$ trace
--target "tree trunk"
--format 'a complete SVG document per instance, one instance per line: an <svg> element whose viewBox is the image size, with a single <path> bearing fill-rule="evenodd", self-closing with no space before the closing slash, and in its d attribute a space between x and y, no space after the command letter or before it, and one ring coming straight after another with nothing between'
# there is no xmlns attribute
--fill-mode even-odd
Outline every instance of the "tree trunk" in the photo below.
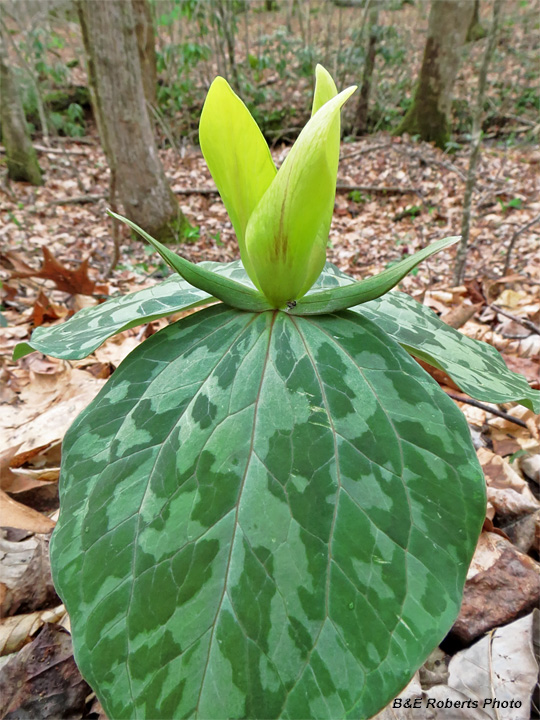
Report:
<svg viewBox="0 0 540 720"><path fill-rule="evenodd" d="M420 76L412 104L395 133L400 134L406 132L413 135L418 134L424 141L433 142L443 150L450 138L449 116L451 108L453 86L457 75L462 50L474 11L474 4L469 0L432 0L429 18L428 33Z"/></svg>
<svg viewBox="0 0 540 720"><path fill-rule="evenodd" d="M34 185L41 185L43 181L35 150L32 145L17 84L9 62L5 40L2 33L0 37L0 95L1 99L0 108L0 121L2 132L2 139L6 152L6 161L9 178L15 181L27 181Z"/></svg>
<svg viewBox="0 0 540 720"><path fill-rule="evenodd" d="M168 184L159 158L146 104L136 39L134 15L131 2L124 0L79 0L77 5L88 67L89 84L101 141L111 172L111 184L115 187L126 215L158 240L172 242L180 239L186 223L173 193Z"/></svg>
<svg viewBox="0 0 540 720"><path fill-rule="evenodd" d="M479 4L480 0L475 0L474 5L473 16L470 25L468 29L466 38L467 42L473 42L486 37L486 31L482 25L481 25L479 13Z"/></svg>
<svg viewBox="0 0 540 720"><path fill-rule="evenodd" d="M356 124L357 130L361 135L367 131L369 103L369 99L376 54L376 47L378 39L378 23L379 9L376 2L373 7L369 9L369 36L362 80L356 114Z"/></svg>
<svg viewBox="0 0 540 720"><path fill-rule="evenodd" d="M151 106L156 106L157 68L155 44L155 33L154 26L150 4L148 0L132 0L133 10L135 22L135 31L141 68L143 86L146 99Z"/></svg>

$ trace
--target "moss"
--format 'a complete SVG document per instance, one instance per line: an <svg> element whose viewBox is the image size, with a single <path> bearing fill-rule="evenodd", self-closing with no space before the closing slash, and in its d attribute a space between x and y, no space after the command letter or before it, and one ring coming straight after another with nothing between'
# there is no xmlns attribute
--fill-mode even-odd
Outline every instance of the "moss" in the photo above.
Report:
<svg viewBox="0 0 540 720"><path fill-rule="evenodd" d="M427 39L420 78L414 97L413 103L394 132L397 135L407 133L420 136L423 141L435 143L437 147L444 149L450 139L450 131L448 117L439 109L441 99L442 85L438 70L439 64L439 46L433 38Z"/></svg>
<svg viewBox="0 0 540 720"><path fill-rule="evenodd" d="M46 106L55 112L61 112L67 109L70 105L75 103L84 108L90 108L90 94L88 88L84 86L74 86L66 88L57 89L46 94L43 99Z"/></svg>
<svg viewBox="0 0 540 720"><path fill-rule="evenodd" d="M178 208L178 213L170 219L163 225L157 228L146 228L150 235L155 238L160 242L166 244L178 244L183 241L190 226L187 220L180 210Z"/></svg>
<svg viewBox="0 0 540 720"><path fill-rule="evenodd" d="M43 181L40 167L38 163L36 152L30 144L25 149L19 145L9 147L9 141L4 140L6 151L6 163L8 171L8 176L11 180L28 182L34 185L42 185Z"/></svg>
<svg viewBox="0 0 540 720"><path fill-rule="evenodd" d="M432 107L427 107L419 102L415 96L413 103L394 132L395 135L400 135L404 133L411 135L419 135L421 139L427 142L432 142L441 149L445 149L451 138L449 124L448 120L444 114Z"/></svg>

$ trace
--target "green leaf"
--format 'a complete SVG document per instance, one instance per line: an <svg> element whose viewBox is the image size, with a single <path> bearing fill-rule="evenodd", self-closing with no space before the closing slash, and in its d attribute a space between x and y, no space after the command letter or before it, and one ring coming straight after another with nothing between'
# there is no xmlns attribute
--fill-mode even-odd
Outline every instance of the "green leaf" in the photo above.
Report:
<svg viewBox="0 0 540 720"><path fill-rule="evenodd" d="M149 288L122 296L114 297L99 305L82 309L64 323L47 327L42 326L35 329L30 341L17 344L13 353L13 359L16 360L36 350L45 354L64 359L80 359L88 356L109 338L125 330L186 310L214 302L215 298L192 286L176 274ZM253 287L240 261L221 263L207 261L199 264L204 268L233 279Z"/></svg>
<svg viewBox="0 0 540 720"><path fill-rule="evenodd" d="M108 214L123 222L138 233L153 246L169 266L177 272L188 282L195 287L204 291L227 304L242 310L257 312L263 311L272 307L263 295L255 289L246 286L222 275L217 274L204 268L200 265L196 265L177 255L147 233L132 221L107 209Z"/></svg>
<svg viewBox="0 0 540 720"><path fill-rule="evenodd" d="M290 314L299 315L318 314L343 310L358 304L367 302L387 293L415 267L424 260L459 241L460 236L453 236L436 241L427 247L406 258L375 276L356 282L310 294L297 301L294 307L289 310Z"/></svg>
<svg viewBox="0 0 540 720"><path fill-rule="evenodd" d="M267 144L259 128L245 105L222 77L217 77L213 82L206 98L200 121L199 134L201 149L207 164L225 205L237 236L243 261L249 275L253 277L249 260L245 251L245 231L250 216L277 173Z"/></svg>
<svg viewBox="0 0 540 720"><path fill-rule="evenodd" d="M275 307L281 307L303 296L315 281L324 267L329 229L333 213L339 152L339 116L341 108L356 88L352 86L330 100L311 118L301 133L270 186L251 215L246 231L246 250L256 277L256 284ZM338 135L334 134L338 122Z"/></svg>
<svg viewBox="0 0 540 720"><path fill-rule="evenodd" d="M312 116L327 102L338 94L336 85L333 79L326 69L322 65L317 64L315 73L316 77L316 81L312 109ZM337 123L338 133L338 143L339 141L339 122Z"/></svg>
<svg viewBox="0 0 540 720"><path fill-rule="evenodd" d="M421 304L405 293L394 291L374 300L350 309L367 317L374 322L411 354L437 368L444 370L461 389L473 398L494 403L517 402L540 414L540 392L531 388L523 376L510 370L497 350L487 343L470 338L444 323L431 309ZM328 263L313 289L343 286L354 282L353 278L340 271L334 264Z"/></svg>
<svg viewBox="0 0 540 720"><path fill-rule="evenodd" d="M463 415L427 374L401 348L365 317L349 312L332 317L294 318L279 311L248 315L217 304L167 327L134 350L65 436L61 476L61 514L50 545L55 583L70 613L76 661L111 718L319 718L368 718L397 693L450 627L457 614L466 572L485 513L484 483Z"/></svg>
<svg viewBox="0 0 540 720"><path fill-rule="evenodd" d="M433 311L404 293L392 292L374 301L351 309L360 313L377 323L381 328L402 345L409 353L435 367L444 370L465 393L476 399L493 403L517 402L540 414L540 391L532 389L523 376L510 370L497 350L487 343L472 339L444 323Z"/></svg>
<svg viewBox="0 0 540 720"><path fill-rule="evenodd" d="M156 285L124 296L115 297L97 306L84 308L63 324L46 327L42 326L35 329L29 343L19 343L14 350L13 359L16 360L35 350L54 357L66 359L80 359L89 355L110 337L130 328L147 323L177 312L213 302L213 298L175 275Z"/></svg>

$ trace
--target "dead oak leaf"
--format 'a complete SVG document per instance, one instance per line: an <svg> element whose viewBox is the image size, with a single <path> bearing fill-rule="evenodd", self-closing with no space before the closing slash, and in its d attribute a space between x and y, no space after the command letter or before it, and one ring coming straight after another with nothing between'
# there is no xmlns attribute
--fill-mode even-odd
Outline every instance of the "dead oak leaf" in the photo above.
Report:
<svg viewBox="0 0 540 720"><path fill-rule="evenodd" d="M16 264L20 268L12 272L12 278L24 278L35 277L50 280L54 282L58 290L74 295L80 294L85 295L108 294L108 285L98 283L90 278L88 273L89 267L89 257L85 258L75 270L71 270L60 263L46 246L42 246L42 250L44 258L42 266L38 271L20 261Z"/></svg>

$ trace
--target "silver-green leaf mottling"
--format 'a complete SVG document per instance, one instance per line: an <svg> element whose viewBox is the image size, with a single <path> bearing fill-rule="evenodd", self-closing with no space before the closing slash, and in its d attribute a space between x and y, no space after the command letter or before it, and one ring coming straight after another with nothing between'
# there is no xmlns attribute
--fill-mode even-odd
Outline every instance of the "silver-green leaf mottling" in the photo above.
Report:
<svg viewBox="0 0 540 720"><path fill-rule="evenodd" d="M369 319L351 312L313 318L292 317L283 312L243 313L217 304L167 327L134 350L65 436L61 477L61 515L51 543L55 583L71 614L76 660L111 718L197 718L204 720L243 718L326 719L370 717L395 695L449 629L458 612L465 575L484 516L484 483L463 415L415 361Z"/></svg>

